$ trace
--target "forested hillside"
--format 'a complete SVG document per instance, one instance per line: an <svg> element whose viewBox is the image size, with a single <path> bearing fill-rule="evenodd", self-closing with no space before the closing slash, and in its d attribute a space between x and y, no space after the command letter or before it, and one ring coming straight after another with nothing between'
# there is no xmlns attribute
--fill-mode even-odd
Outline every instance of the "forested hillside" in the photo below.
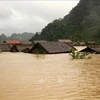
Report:
<svg viewBox="0 0 100 100"><path fill-rule="evenodd" d="M98 42L100 42L100 1L98 0L80 0L80 1L77 6L72 9L68 15L64 16L64 18L62 19L57 19L50 23L43 29L42 28L41 34L37 34L32 37L31 40L32 42L35 39L41 39L57 41L55 40L63 38L68 38L74 41L83 41L94 40Z"/></svg>

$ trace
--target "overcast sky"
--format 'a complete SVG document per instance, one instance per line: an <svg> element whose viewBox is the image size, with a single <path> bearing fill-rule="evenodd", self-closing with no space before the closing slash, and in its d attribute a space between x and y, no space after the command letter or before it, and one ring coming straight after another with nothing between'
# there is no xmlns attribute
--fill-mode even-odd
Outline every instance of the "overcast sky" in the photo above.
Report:
<svg viewBox="0 0 100 100"><path fill-rule="evenodd" d="M0 1L0 34L5 33L7 35L11 35L13 33L31 32L35 33L36 32L40 32L48 23L53 21L54 20L59 18L63 18L64 16L68 14L71 9L76 6L79 1L80 0L73 0L59 1L61 0L55 1L57 0L53 1L43 1L39 0L41 1Z"/></svg>

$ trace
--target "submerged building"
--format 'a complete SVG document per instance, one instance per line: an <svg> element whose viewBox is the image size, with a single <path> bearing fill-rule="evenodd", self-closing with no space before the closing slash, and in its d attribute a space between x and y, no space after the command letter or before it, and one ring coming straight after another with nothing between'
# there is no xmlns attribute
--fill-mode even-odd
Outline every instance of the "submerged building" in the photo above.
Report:
<svg viewBox="0 0 100 100"><path fill-rule="evenodd" d="M39 42L37 43L30 49L30 53L34 53L45 54L51 54L64 53L69 53L70 51L70 49L72 49L76 50L74 47L70 46L67 44L63 42Z"/></svg>

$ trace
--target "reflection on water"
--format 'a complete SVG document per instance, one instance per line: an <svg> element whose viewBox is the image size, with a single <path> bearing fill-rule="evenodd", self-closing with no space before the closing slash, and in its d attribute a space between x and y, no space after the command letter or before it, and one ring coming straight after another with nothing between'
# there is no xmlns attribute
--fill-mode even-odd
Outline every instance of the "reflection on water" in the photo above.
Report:
<svg viewBox="0 0 100 100"><path fill-rule="evenodd" d="M35 54L36 58L39 59L43 59L47 56L44 56L47 54Z"/></svg>
<svg viewBox="0 0 100 100"><path fill-rule="evenodd" d="M32 54L16 53L3 53L1 54L0 55L0 100L100 100L100 55L95 55L97 54L92 55L92 59L72 60L72 58L68 55L70 54L65 54L37 55Z"/></svg>

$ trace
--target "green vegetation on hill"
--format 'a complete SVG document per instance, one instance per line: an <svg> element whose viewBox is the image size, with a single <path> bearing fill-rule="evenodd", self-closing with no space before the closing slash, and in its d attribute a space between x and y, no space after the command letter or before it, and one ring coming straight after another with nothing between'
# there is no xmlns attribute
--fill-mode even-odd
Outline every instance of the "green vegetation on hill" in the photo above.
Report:
<svg viewBox="0 0 100 100"><path fill-rule="evenodd" d="M57 19L50 23L43 29L42 28L41 34L38 34L38 33L31 38L30 40L33 41L35 39L43 39L51 41L53 41L51 40L56 41L58 39L64 38L68 38L74 41L83 41L94 40L100 43L100 1L98 0L80 0L80 1L77 6L72 9L68 15L67 15L62 19Z"/></svg>

